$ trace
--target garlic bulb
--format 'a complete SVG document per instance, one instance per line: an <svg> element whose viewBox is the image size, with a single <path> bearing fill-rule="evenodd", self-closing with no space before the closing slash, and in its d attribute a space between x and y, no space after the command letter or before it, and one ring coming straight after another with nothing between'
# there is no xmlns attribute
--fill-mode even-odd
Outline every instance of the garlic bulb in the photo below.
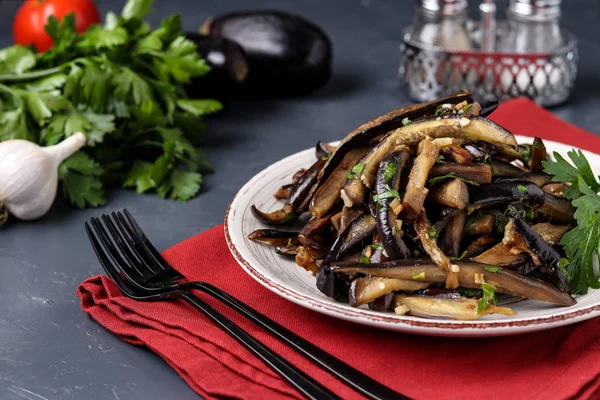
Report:
<svg viewBox="0 0 600 400"><path fill-rule="evenodd" d="M87 142L84 133L78 132L54 146L46 147L41 147L34 143L23 140L8 140L0 143L0 208L4 207L10 215L22 220L29 220L36 219L44 215L50 208L56 196L58 179L58 168L63 161L81 148Z"/></svg>

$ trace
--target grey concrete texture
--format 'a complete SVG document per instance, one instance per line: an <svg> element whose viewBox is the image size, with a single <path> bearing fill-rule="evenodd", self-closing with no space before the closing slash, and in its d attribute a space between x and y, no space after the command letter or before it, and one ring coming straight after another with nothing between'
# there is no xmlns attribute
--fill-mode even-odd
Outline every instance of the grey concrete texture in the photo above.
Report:
<svg viewBox="0 0 600 400"><path fill-rule="evenodd" d="M238 189L256 173L281 158L314 145L318 139L336 141L361 123L392 109L412 103L397 80L398 50L402 30L411 20L413 0L156 0L150 22L156 27L162 17L182 12L185 30L195 30L209 16L233 10L275 8L299 14L321 25L331 37L334 47L334 74L331 83L313 95L294 99L270 99L233 102L221 113L208 119L209 129L205 152L216 172L206 176L202 194L187 203L158 199L155 195L138 195L128 189L110 192L110 203L101 209L76 210L68 207L57 207L41 220L30 223L14 223L0 231L0 399L40 400L61 399L181 399L196 399L197 395L157 356L145 349L124 343L105 330L81 311L75 292L77 285L86 278L102 272L83 229L83 222L106 211L127 207L160 250L164 249L222 222L227 206ZM565 0L562 24L579 38L581 54L577 84L569 102L551 110L558 116L592 132L600 133L600 3L596 0ZM21 1L1 0L0 5L0 47L10 45L12 19ZM97 0L102 13L123 8L123 0ZM505 7L507 0L498 1L500 10ZM476 16L476 4L471 4L472 15Z"/></svg>

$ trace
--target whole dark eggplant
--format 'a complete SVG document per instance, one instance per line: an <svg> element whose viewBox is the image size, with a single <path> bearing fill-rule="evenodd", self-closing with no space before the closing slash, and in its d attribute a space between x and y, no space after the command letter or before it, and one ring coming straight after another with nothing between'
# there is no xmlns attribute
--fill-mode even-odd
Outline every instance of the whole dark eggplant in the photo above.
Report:
<svg viewBox="0 0 600 400"><path fill-rule="evenodd" d="M211 71L206 75L202 77L192 79L192 81L186 88L190 96L194 98L201 98L205 97L216 98L220 100L228 100L240 94L248 74L248 63L246 54L240 45L235 42L222 37L210 36L192 32L186 32L184 36L196 44L198 53L204 58L211 68Z"/></svg>
<svg viewBox="0 0 600 400"><path fill-rule="evenodd" d="M201 32L214 36L220 36L237 42L245 51L248 57L250 68L247 83L249 89L254 93L291 96L309 93L321 87L327 83L332 73L332 46L330 40L322 29L311 22L299 16L275 10L256 10L227 13L208 19L201 28Z"/></svg>

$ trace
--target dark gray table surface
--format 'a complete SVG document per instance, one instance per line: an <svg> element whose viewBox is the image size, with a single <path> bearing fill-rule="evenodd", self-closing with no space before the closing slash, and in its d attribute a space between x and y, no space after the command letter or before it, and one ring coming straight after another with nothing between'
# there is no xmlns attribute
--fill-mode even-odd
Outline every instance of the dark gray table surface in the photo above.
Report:
<svg viewBox="0 0 600 400"><path fill-rule="evenodd" d="M183 12L185 29L195 30L208 16L236 9L255 8L278 8L301 14L325 28L334 43L335 69L333 80L317 94L301 99L250 101L231 104L225 111L209 120L210 131L205 153L217 172L206 176L203 193L192 201L181 203L121 190L111 193L109 206L96 210L54 209L44 218L34 223L16 223L0 231L0 398L37 400L60 399L196 399L196 394L160 358L145 349L125 344L106 331L82 312L74 290L82 280L102 272L83 230L83 222L92 216L117 208L128 207L159 249L163 249L222 222L227 205L238 189L257 172L284 156L312 146L318 139L336 140L364 121L410 102L397 80L398 48L402 28L410 22L412 4L411 0L157 0L150 21L155 27L161 18L176 12ZM562 24L579 36L581 57L577 86L568 104L552 109L558 116L593 132L600 133L600 3L596 0L568 0ZM11 21L21 1L2 0L0 6L0 47L11 44ZM120 0L97 0L103 14L109 10L119 10L124 2Z"/></svg>

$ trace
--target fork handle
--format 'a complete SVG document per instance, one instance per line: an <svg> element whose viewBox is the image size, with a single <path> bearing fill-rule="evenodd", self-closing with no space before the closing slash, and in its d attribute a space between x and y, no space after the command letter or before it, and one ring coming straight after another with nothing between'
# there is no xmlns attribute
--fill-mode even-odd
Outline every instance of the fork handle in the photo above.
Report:
<svg viewBox="0 0 600 400"><path fill-rule="evenodd" d="M260 342L246 332L218 311L193 294L181 291L183 292L173 292L171 294L182 298L201 312L209 319L225 331L273 369L308 398L317 400L326 399L336 400L340 398L332 392Z"/></svg>
<svg viewBox="0 0 600 400"><path fill-rule="evenodd" d="M370 399L385 400L389 399L400 400L410 400L410 398L403 395L378 382L296 334L278 323L213 285L203 282L187 282L180 285L181 288L196 289L208 294L230 307L287 344L294 349L301 353L351 387Z"/></svg>

